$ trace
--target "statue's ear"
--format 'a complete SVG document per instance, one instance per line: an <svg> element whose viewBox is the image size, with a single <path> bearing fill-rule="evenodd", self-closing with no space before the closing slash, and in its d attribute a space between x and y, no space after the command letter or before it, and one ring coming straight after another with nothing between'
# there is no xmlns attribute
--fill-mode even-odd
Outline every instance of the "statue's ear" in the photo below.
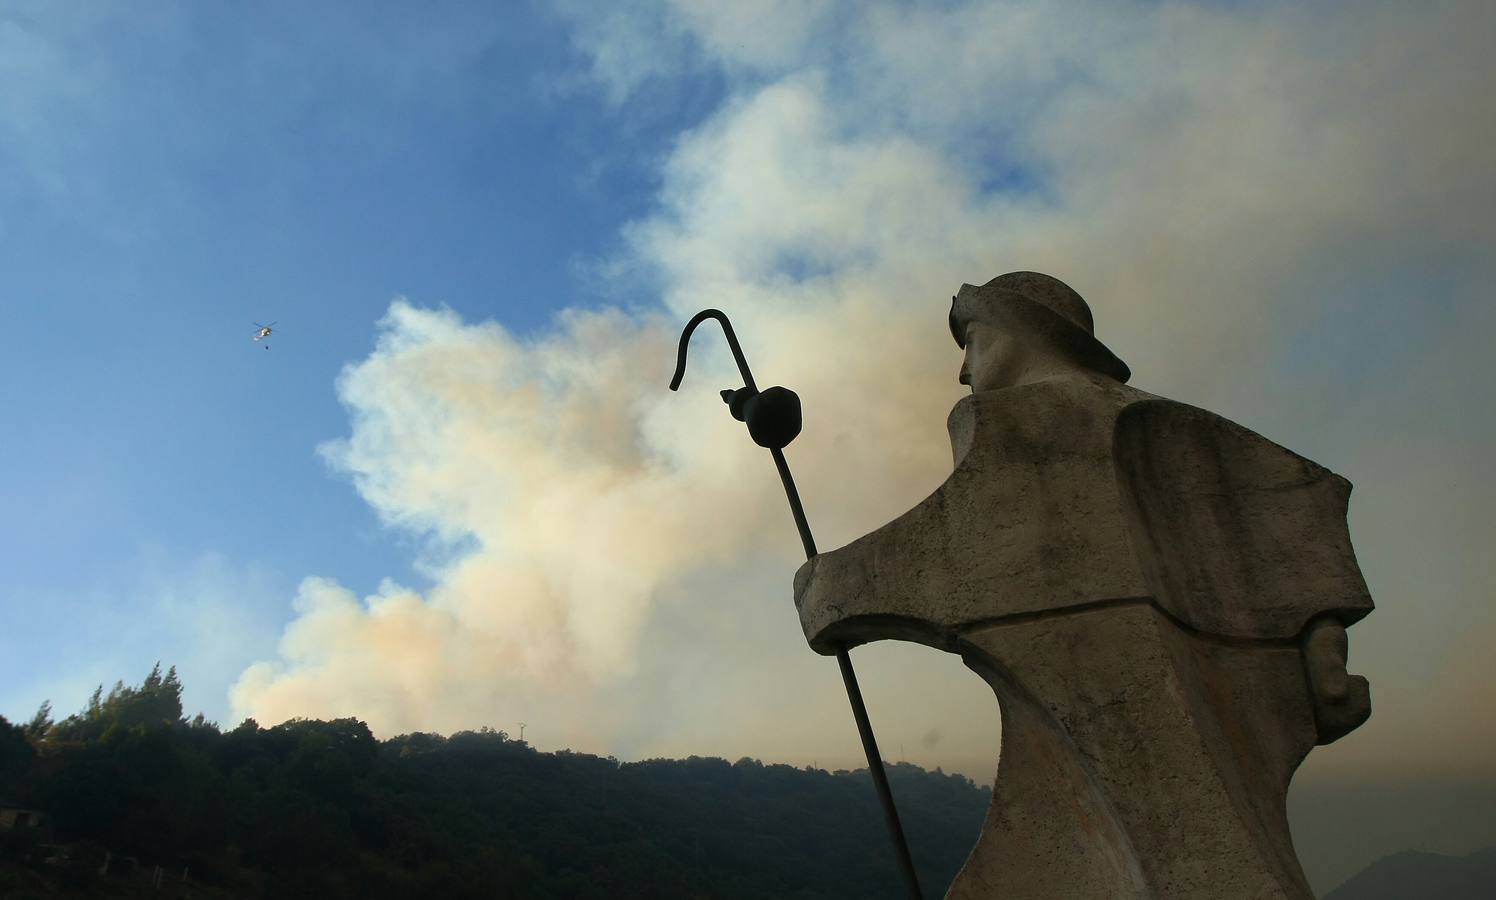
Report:
<svg viewBox="0 0 1496 900"><path fill-rule="evenodd" d="M1312 618L1333 611L1348 625L1368 613L1373 605L1352 548L1345 519L1350 485L1345 479L1241 426L1205 410L1172 401L1155 399L1132 404L1117 418L1112 454L1116 478L1134 549L1154 597L1165 610L1188 625L1208 634L1255 639L1296 637Z"/></svg>

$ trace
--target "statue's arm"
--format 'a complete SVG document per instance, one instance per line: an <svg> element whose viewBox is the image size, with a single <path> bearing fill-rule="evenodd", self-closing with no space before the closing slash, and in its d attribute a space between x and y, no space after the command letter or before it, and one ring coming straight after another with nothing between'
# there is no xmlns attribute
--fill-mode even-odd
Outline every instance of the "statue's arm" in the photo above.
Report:
<svg viewBox="0 0 1496 900"><path fill-rule="evenodd" d="M1372 603L1350 542L1346 516L1351 485L1342 477L1237 424L1205 410L1172 401L1157 399L1131 404L1116 421L1114 463L1121 500L1135 550L1154 597L1172 615L1205 634L1244 639L1289 639L1298 637L1310 621L1329 613L1348 626L1371 611Z"/></svg>
<svg viewBox="0 0 1496 900"><path fill-rule="evenodd" d="M1134 545L1156 601L1173 616L1205 634L1250 640L1296 640L1299 645L1320 744L1332 742L1365 722L1371 712L1368 679L1347 672L1347 627L1370 612L1373 604L1351 545L1346 516L1350 485L1347 480L1231 421L1188 405L1159 399L1133 404L1117 421L1114 450L1120 497L1131 527Z"/></svg>
<svg viewBox="0 0 1496 900"><path fill-rule="evenodd" d="M794 580L794 599L808 642L815 651L829 656L848 642L828 633L847 620L849 600L874 608L878 601L874 582L868 577L858 542L846 547L820 554L807 561L797 570Z"/></svg>
<svg viewBox="0 0 1496 900"><path fill-rule="evenodd" d="M818 653L830 655L842 648L891 637L938 645L942 631L937 601L950 593L956 567L947 560L946 494L949 482L924 502L882 527L841 548L818 555L801 566L794 579L795 602L808 643Z"/></svg>

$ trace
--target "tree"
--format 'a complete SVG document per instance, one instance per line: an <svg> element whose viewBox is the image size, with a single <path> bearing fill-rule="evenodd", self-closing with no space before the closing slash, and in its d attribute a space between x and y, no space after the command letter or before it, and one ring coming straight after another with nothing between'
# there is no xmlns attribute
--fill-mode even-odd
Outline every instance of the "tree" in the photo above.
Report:
<svg viewBox="0 0 1496 900"><path fill-rule="evenodd" d="M155 668L140 685L96 692L87 709L52 726L40 766L21 730L0 719L0 774L9 773L24 799L49 813L58 842L92 845L148 861L191 867L193 878L224 885L262 882L264 896L370 900L425 896L546 900L644 896L763 900L876 900L900 895L866 770L835 775L743 757L735 765L716 757L630 763L571 751L542 753L491 728L440 736L410 734L379 741L359 719L293 720L265 729L249 718L230 731L180 717L180 684L174 670ZM991 797L966 779L899 765L888 767L922 880L936 890L959 870Z"/></svg>
<svg viewBox="0 0 1496 900"><path fill-rule="evenodd" d="M0 791L11 792L29 772L35 752L23 729L12 724L4 717L0 715Z"/></svg>
<svg viewBox="0 0 1496 900"><path fill-rule="evenodd" d="M54 724L51 715L52 707L49 700L44 700L32 718L22 729L28 738L34 741L42 740Z"/></svg>
<svg viewBox="0 0 1496 900"><path fill-rule="evenodd" d="M158 661L139 687L128 687L120 679L105 696L101 685L96 688L83 711L68 717L49 728L48 736L65 741L96 740L116 726L124 729L182 724L184 720L181 701L182 686L173 665L163 676Z"/></svg>

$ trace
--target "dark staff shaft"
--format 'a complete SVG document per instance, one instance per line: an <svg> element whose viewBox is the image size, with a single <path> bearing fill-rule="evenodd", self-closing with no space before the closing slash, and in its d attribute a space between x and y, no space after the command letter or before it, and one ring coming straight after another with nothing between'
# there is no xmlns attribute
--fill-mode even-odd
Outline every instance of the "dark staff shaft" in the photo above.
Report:
<svg viewBox="0 0 1496 900"><path fill-rule="evenodd" d="M857 679L847 650L839 647L836 656L874 784L878 794L885 820L910 897L914 900L923 900L916 873L886 775ZM772 448L771 453L782 481L807 559L817 556L817 549L794 482L781 449Z"/></svg>
<svg viewBox="0 0 1496 900"><path fill-rule="evenodd" d="M864 703L847 650L841 647L836 655L874 783L909 895L914 900L923 900L909 851ZM756 393L757 388L733 329L725 314L714 308L700 312L687 323L679 342L676 370L669 386L672 391L677 390L684 375L690 338L696 327L709 317L718 320L748 390ZM786 493L807 558L812 559L818 553L796 487L780 447L772 446L770 450ZM723 391L723 400L728 401L733 391Z"/></svg>

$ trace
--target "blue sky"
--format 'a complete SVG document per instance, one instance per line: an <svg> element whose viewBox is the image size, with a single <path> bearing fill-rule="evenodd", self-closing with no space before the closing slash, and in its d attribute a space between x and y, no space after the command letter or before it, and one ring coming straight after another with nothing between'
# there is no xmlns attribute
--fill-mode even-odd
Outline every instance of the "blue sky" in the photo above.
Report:
<svg viewBox="0 0 1496 900"><path fill-rule="evenodd" d="M87 655L90 647L67 634L87 627L91 608L142 593L163 567L188 566L215 552L276 590L277 617L302 574L326 570L367 591L388 575L415 580L410 543L388 529L313 450L347 428L332 385L340 367L371 350L375 321L397 294L502 323L521 334L543 327L557 308L598 303L614 291L586 273L618 241L618 226L648 208L657 160L676 133L701 117L721 91L709 78L662 86L654 100L621 111L575 74L580 62L560 21L521 4L496 17L488 5L446 6L439 17L411 17L398 5L269 5L211 12L195 4L99 7L89 16L45 4L6 4L0 17L9 121L0 150L0 265L10 348L0 361L0 379L11 386L0 520L8 656L3 705L13 715L56 679L60 652ZM125 678L171 648L141 647L111 658ZM280 321L269 353L250 342L253 322ZM222 697L195 698L226 715ZM81 698L55 696L59 709L71 709Z"/></svg>
<svg viewBox="0 0 1496 900"><path fill-rule="evenodd" d="M1371 678L1375 714L1357 734L1311 755L1299 778L1306 791L1434 777L1481 798L1496 784L1492 508L1489 348L1496 178L1489 164L1495 18L1486 3L1364 4L1353 13L1305 4L674 0L493 4L259 4L234 11L184 3L74 7L0 0L0 372L9 412L0 452L0 713L23 718L49 697L60 714L78 709L97 682L138 681L157 659L181 668L189 707L215 718L360 715L381 734L528 723L532 742L630 757L701 754L854 765L858 753L836 677L805 646L787 596L798 550L771 468L714 397L734 376L720 345L704 338L682 393L665 392L680 322L708 304L729 310L761 382L792 385L806 402L806 431L789 452L821 547L838 547L914 505L949 473L944 415L961 392L944 312L955 287L1019 268L1055 273L1089 299L1100 335L1132 368L1136 387L1217 410L1352 479L1351 531L1378 610L1351 631L1351 669ZM984 776L999 727L990 692L948 655L891 642L856 651L880 740L915 762ZM1388 806L1376 838L1317 847L1327 880L1377 849L1469 849L1496 836L1484 806L1442 819L1488 823L1414 835ZM269 351L251 342L254 322L278 321Z"/></svg>

